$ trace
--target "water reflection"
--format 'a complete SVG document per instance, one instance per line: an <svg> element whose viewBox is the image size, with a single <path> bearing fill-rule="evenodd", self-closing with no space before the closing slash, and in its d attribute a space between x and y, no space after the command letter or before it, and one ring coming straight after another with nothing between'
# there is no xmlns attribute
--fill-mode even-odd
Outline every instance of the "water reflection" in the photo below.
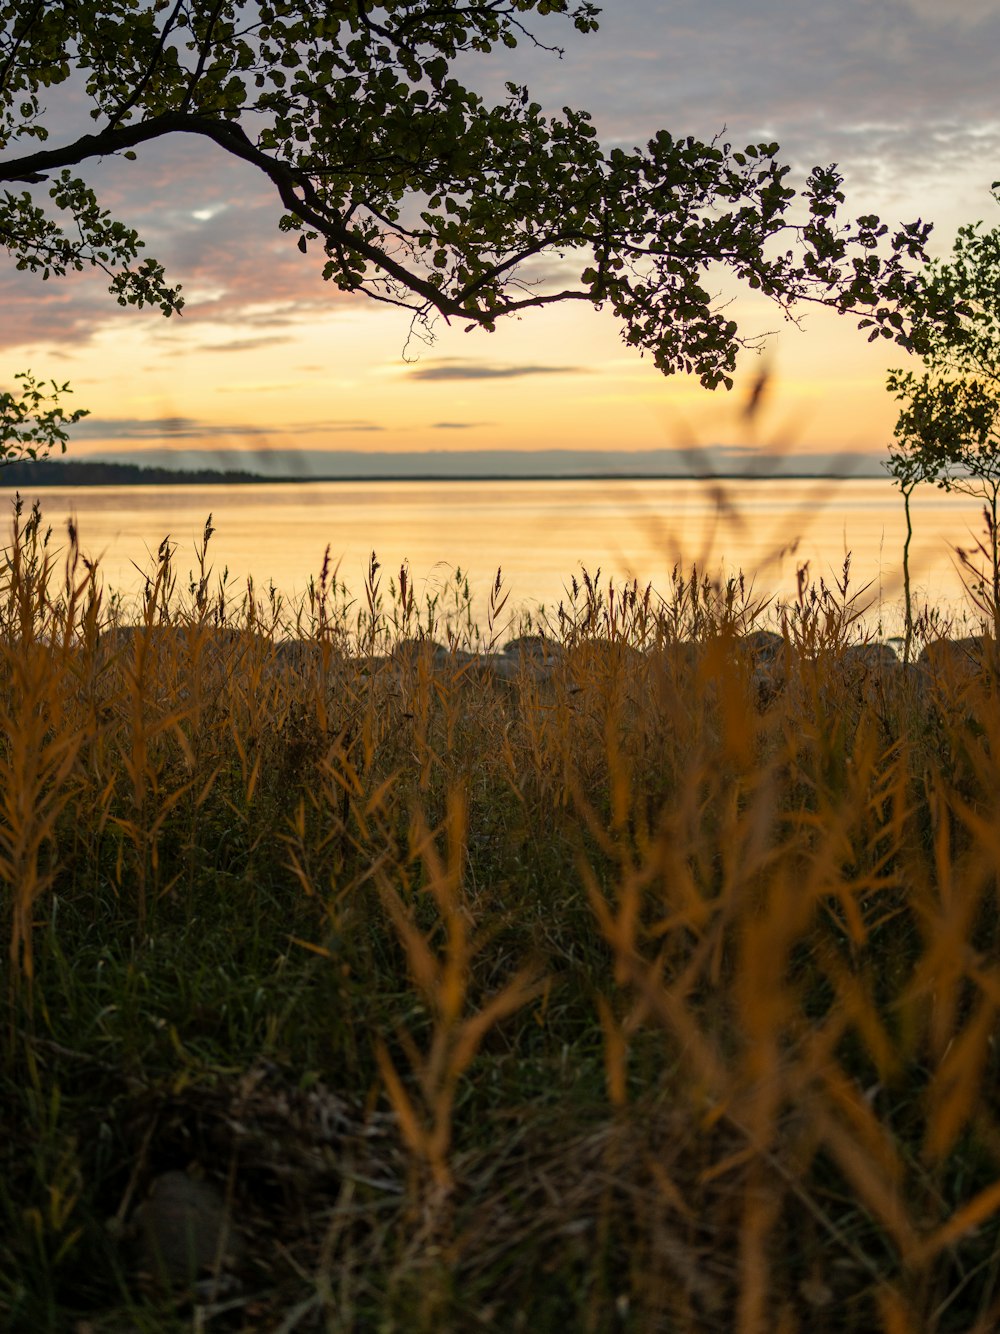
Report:
<svg viewBox="0 0 1000 1334"><path fill-rule="evenodd" d="M499 565L511 590L510 607L555 606L580 566L619 577L634 575L665 589L674 563L696 561L712 574L721 569L755 574L757 592L792 595L797 567L807 560L813 577L835 578L850 550L855 587L871 582L870 596L890 619L901 596L902 504L888 480L833 481L763 479L744 482L654 481L319 483L224 487L207 486L46 489L40 492L45 519L58 538L73 515L87 556L99 556L107 586L134 595L141 586L140 572L167 534L177 549L176 564L182 579L194 563L194 550L210 512L216 529L210 551L216 575L227 567L237 589L250 574L262 590L271 581L286 596L300 595L321 567L327 545L348 587L359 594L372 550L390 574L408 559L418 596L441 589L460 566L482 607ZM982 525L976 502L925 488L913 500L916 539L913 565L918 601L953 606L963 598L953 547L969 544Z"/></svg>

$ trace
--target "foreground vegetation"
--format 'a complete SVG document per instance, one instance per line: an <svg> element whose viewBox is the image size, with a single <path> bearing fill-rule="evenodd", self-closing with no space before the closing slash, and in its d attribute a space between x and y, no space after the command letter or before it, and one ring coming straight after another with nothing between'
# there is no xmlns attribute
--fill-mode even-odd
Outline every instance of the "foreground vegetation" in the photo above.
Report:
<svg viewBox="0 0 1000 1334"><path fill-rule="evenodd" d="M932 651L916 669L847 648L857 629L847 589L806 588L782 614L783 640L753 633L764 613L737 580L722 588L677 574L667 597L583 582L540 640L522 639L519 671L487 669L504 629L500 581L479 633L458 590L453 614L416 605L406 577L382 590L376 565L357 605L327 572L294 613L251 590L237 603L200 568L179 593L166 546L149 574L138 627L128 632L74 543L58 569L37 515L19 517L0 587L0 873L8 980L0 1105L0 1325L13 1330L337 1330L990 1331L1000 1322L997 899L1000 858L1000 727L990 640L976 663ZM172 1287L141 1252L140 1201L179 1171L224 1201L233 1236L207 1271Z"/></svg>

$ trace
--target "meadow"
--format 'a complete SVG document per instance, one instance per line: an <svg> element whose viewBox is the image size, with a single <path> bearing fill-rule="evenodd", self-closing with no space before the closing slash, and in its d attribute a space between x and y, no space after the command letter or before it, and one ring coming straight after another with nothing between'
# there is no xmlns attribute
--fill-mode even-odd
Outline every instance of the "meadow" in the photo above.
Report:
<svg viewBox="0 0 1000 1334"><path fill-rule="evenodd" d="M57 561L40 513L19 511L0 572L0 872L6 996L0 1106L0 1326L13 1330L646 1331L992 1331L1000 1325L1000 1126L996 1117L1000 836L1000 720L994 640L942 648L947 623L923 616L911 664L862 643L861 605L849 586L807 583L784 605L679 568L663 591L582 577L547 623L507 624L500 578L480 624L462 590L420 606L406 577L376 568L355 595L327 568L297 606L250 588L237 598L211 575L207 529L197 569L181 579L165 544L130 619L73 540ZM171 1269L149 1245L157 1198L169 1225L219 1211L213 1259Z"/></svg>

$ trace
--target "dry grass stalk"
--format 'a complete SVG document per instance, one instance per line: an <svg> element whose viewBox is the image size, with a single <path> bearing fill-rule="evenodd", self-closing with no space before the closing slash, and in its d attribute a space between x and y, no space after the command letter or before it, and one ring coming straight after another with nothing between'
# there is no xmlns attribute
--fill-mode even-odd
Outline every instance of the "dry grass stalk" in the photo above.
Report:
<svg viewBox="0 0 1000 1334"><path fill-rule="evenodd" d="M0 586L0 848L14 1041L25 1043L31 1079L8 1078L7 1216L34 1219L31 1260L9 1228L4 1271L61 1292L86 1271L103 1182L126 1189L101 1143L138 1144L144 1172L177 1170L180 1151L230 1159L247 1119L205 1113L214 1090L266 1066L294 1109L310 1087L340 1085L358 1123L383 1098L399 1148L383 1174L311 1132L308 1172L269 1101L267 1173L235 1180L245 1210L262 1221L280 1180L287 1265L271 1282L280 1321L350 1309L354 1326L411 1318L410 1328L462 1329L514 1319L494 1294L501 1269L552 1325L748 1331L775 1328L986 1330L997 1316L1000 1126L996 1125L997 887L1000 870L1000 736L993 671L911 670L856 643L858 603L847 584L801 588L764 631L762 602L742 583L677 572L666 596L585 576L549 624L522 627L515 654L495 653L505 594L498 574L484 637L469 630L466 599L420 607L405 567L386 594L373 557L362 603L354 607L329 566L299 608L213 589L204 541L185 597L168 547L157 554L136 626L126 626L73 545L61 587L38 519L16 531ZM104 1132L65 1128L74 1101ZM18 1027L32 1000L50 1031Z"/></svg>

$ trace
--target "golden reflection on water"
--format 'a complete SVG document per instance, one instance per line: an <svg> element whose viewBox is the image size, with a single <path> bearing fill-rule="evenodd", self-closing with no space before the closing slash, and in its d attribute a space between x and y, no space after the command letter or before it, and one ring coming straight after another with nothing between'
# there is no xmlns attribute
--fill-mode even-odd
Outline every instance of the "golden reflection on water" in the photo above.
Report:
<svg viewBox="0 0 1000 1334"><path fill-rule="evenodd" d="M376 551L386 582L407 559L419 597L443 589L458 566L466 574L481 609L500 565L511 596L508 608L555 606L580 568L620 577L631 574L665 592L673 564L695 561L710 573L741 571L754 576L757 593L793 593L797 568L808 559L810 575L832 581L840 575L846 551L852 552L852 585L872 584L873 613L894 624L901 595L902 501L888 479L828 481L781 479L709 482L686 480L318 483L225 487L46 488L40 492L44 517L61 542L68 516L75 516L84 553L99 557L107 586L133 596L142 586L140 574L166 535L175 546L180 584L194 564L194 550L210 512L216 529L209 552L217 576L227 567L236 592L251 573L260 592L272 581L284 595L300 595L320 569L327 546L350 590L360 596L370 553ZM923 487L914 497L914 586L919 601L953 608L964 600L953 547L970 546L982 530L981 507L974 501Z"/></svg>

